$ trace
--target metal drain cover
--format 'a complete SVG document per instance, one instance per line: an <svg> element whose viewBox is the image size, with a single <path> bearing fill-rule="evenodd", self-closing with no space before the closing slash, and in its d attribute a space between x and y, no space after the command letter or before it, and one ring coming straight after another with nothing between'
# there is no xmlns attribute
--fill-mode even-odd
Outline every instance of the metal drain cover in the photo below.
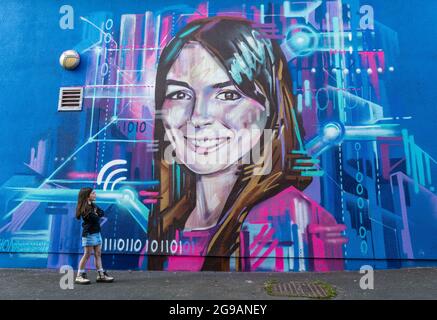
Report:
<svg viewBox="0 0 437 320"><path fill-rule="evenodd" d="M332 294L323 284L312 282L303 282L289 281L291 282L279 283L272 283L269 289L269 294L276 296L306 297L307 298L331 298Z"/></svg>

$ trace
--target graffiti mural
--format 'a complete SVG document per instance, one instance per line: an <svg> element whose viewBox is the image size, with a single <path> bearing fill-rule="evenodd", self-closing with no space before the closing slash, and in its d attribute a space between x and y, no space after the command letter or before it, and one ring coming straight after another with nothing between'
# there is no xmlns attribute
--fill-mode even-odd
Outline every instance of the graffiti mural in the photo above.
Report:
<svg viewBox="0 0 437 320"><path fill-rule="evenodd" d="M81 255L80 224L74 217L79 188L91 187L96 190L98 203L106 213L102 222L103 262L110 269L213 271L318 271L355 270L366 264L381 269L435 264L437 260L437 200L434 182L436 171L435 149L428 152L417 144L413 131L406 124L414 115L396 113L397 101L391 88L399 63L399 45L396 31L377 21L374 8L357 0L327 0L323 1L254 1L222 5L215 1L133 8L110 11L94 11L81 15L74 11L74 28L67 23L73 13L68 6L56 14L62 30L81 36L72 48L81 54L81 65L77 71L64 71L57 88L82 88L82 111L56 111L57 101L52 101L54 120L46 124L46 133L39 136L29 135L33 145L28 152L30 159L23 159L22 168L0 181L0 267L40 267L57 268L66 264L76 266Z"/></svg>

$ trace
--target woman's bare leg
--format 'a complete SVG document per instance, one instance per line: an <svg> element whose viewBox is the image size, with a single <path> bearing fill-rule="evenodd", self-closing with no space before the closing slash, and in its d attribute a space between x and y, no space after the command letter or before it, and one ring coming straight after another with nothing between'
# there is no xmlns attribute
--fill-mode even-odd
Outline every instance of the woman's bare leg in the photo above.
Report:
<svg viewBox="0 0 437 320"><path fill-rule="evenodd" d="M86 264L91 256L93 247L91 246L86 246L84 250L84 254L80 261L79 266L79 270L85 270Z"/></svg>
<svg viewBox="0 0 437 320"><path fill-rule="evenodd" d="M101 245L100 245L92 247L94 248L95 264L96 270L100 270L104 268L102 267L101 252Z"/></svg>

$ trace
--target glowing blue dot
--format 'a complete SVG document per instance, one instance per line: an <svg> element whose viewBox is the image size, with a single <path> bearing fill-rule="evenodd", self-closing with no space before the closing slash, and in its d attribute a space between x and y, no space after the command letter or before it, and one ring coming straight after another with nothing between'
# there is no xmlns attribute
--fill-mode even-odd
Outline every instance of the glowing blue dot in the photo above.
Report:
<svg viewBox="0 0 437 320"><path fill-rule="evenodd" d="M310 40L307 34L302 32L298 32L300 33L296 33L291 39L291 42L294 47L299 48L304 48L308 46L310 41Z"/></svg>
<svg viewBox="0 0 437 320"><path fill-rule="evenodd" d="M323 129L323 136L326 141L334 142L337 138L338 139L341 134L341 129L338 124L332 123L328 123L330 124L325 125Z"/></svg>

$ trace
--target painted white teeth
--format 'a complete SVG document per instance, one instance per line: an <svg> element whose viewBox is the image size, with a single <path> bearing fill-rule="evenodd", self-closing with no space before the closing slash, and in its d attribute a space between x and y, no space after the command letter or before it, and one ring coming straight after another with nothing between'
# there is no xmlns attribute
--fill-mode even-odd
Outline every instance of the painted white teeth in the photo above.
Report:
<svg viewBox="0 0 437 320"><path fill-rule="evenodd" d="M214 147L218 146L225 141L226 141L226 138L204 138L202 139L188 139L192 145L193 144L195 147L208 148Z"/></svg>

